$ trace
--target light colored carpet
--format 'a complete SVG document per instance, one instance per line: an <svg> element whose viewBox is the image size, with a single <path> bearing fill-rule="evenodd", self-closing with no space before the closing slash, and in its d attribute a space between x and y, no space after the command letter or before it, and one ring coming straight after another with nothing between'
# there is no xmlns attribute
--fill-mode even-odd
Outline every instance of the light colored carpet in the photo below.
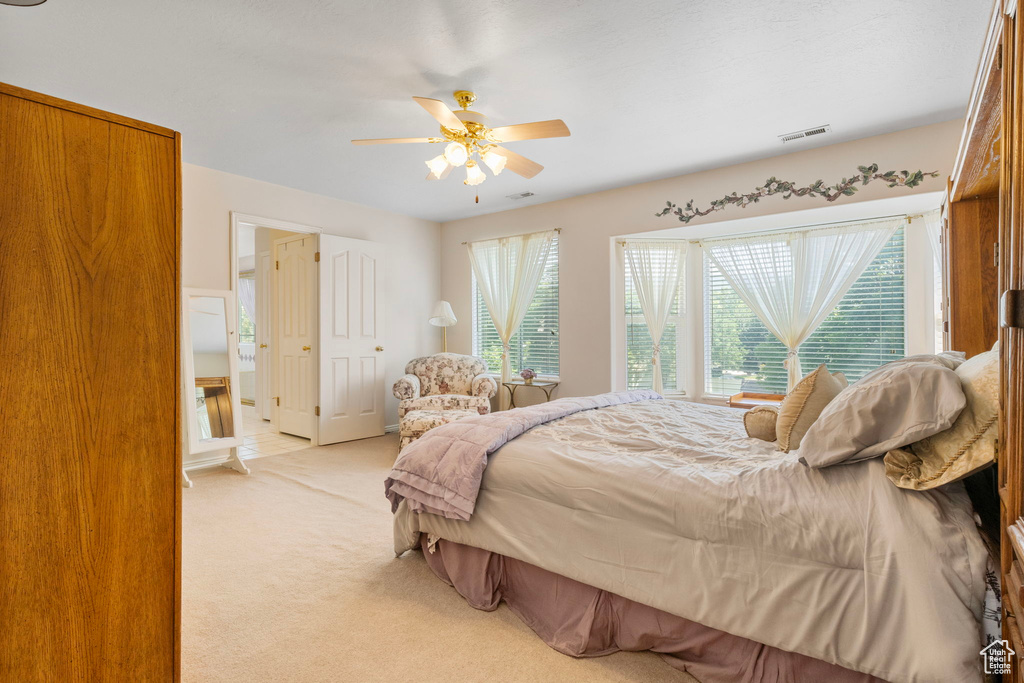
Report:
<svg viewBox="0 0 1024 683"><path fill-rule="evenodd" d="M397 453L397 435L248 461L253 473L247 477L223 468L195 473L193 488L184 490L182 670L186 682L446 681L662 681L694 683L693 678L670 667L653 653L621 653L593 659L573 659L549 648L504 606L490 613L472 609L462 597L432 574L419 552L393 557L390 507L383 494L383 481Z"/></svg>

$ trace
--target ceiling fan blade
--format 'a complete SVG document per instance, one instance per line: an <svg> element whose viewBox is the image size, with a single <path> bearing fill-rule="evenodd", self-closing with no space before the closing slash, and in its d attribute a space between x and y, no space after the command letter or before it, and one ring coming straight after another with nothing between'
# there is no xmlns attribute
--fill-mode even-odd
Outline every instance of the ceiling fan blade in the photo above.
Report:
<svg viewBox="0 0 1024 683"><path fill-rule="evenodd" d="M426 179L429 180L442 180L446 178L451 172L455 168L449 163L441 174L439 178L435 178L432 172L428 172Z"/></svg>
<svg viewBox="0 0 1024 683"><path fill-rule="evenodd" d="M436 99L413 96L413 99L429 113L443 126L450 129L459 130L463 131L467 130L463 123L444 102Z"/></svg>
<svg viewBox="0 0 1024 683"><path fill-rule="evenodd" d="M565 123L560 119L497 127L491 130L491 136L501 143L524 140L569 136L570 132Z"/></svg>
<svg viewBox="0 0 1024 683"><path fill-rule="evenodd" d="M440 138L430 138L422 137L420 138L398 138L376 139L367 139L351 140L352 144L357 145L388 144L407 143L425 143L442 141Z"/></svg>
<svg viewBox="0 0 1024 683"><path fill-rule="evenodd" d="M497 146L493 150L507 159L505 168L525 178L531 178L537 175L544 167L536 162L503 147Z"/></svg>

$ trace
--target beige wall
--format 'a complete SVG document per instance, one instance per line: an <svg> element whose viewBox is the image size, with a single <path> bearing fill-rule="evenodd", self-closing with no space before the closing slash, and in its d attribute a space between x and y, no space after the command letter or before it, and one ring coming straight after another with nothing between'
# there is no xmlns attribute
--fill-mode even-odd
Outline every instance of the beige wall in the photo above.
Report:
<svg viewBox="0 0 1024 683"><path fill-rule="evenodd" d="M387 424L397 424L397 403L390 391L391 384L403 373L405 363L413 357L441 351L440 330L426 323L429 312L439 296L440 224L188 164L183 164L183 221L182 254L183 287L230 289L230 211L318 227L328 234L379 242L387 245L385 288L386 388Z"/></svg>
<svg viewBox="0 0 1024 683"><path fill-rule="evenodd" d="M820 178L831 184L856 173L857 166L877 163L881 169L940 171L940 177L925 180L917 189L889 188L880 181L861 187L854 196L840 198L834 205L944 190L963 122L952 121L728 167L446 223L441 225L441 295L451 303L460 322L449 330L449 350L470 354L472 349L471 275L464 241L495 237L560 227L560 360L562 384L558 396L586 395L611 390L614 376L613 269L615 236L641 232L677 228L682 225L674 216L654 217L668 200L681 205L694 198L699 208L726 194L750 192L772 176L804 185ZM822 207L826 202L818 198L792 198L787 201L776 195L742 209L735 207L692 221L683 232L672 237L705 237L710 223Z"/></svg>

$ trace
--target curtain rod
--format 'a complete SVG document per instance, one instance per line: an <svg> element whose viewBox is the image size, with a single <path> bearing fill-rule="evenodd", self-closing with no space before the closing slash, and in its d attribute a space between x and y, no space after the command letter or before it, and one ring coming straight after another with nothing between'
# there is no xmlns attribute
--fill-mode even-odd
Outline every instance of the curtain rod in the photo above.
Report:
<svg viewBox="0 0 1024 683"><path fill-rule="evenodd" d="M707 242L739 238L749 235L769 234L773 232L785 233L790 232L814 231L834 227L840 225L846 225L865 224L900 218L906 219L909 225L914 218L921 218L929 213L940 211L938 208L927 212L915 214L896 214L865 219L838 221L827 223L814 224L781 230L775 229L767 229L717 238L706 238L702 240L691 240L692 243Z"/></svg>
<svg viewBox="0 0 1024 683"><path fill-rule="evenodd" d="M854 220L839 220L829 223L815 223L798 227L780 229L776 227L769 227L762 230L753 230L749 232L740 232L724 236L720 238L706 238L702 240L689 240L685 238L638 238L630 240L614 240L618 246L625 247L628 242L688 242L693 245L702 242L713 242L717 240L730 240L747 236L751 234L768 234L772 232L797 232L803 230L815 230L833 226L860 223L871 223L882 220L888 220L894 218L906 218L907 223L912 223L914 218L922 218L933 213L938 213L942 209L933 209L925 212L911 214L899 213L888 216Z"/></svg>
<svg viewBox="0 0 1024 683"><path fill-rule="evenodd" d="M502 237L489 238L482 240L475 240L478 241L488 241L494 239L503 239L511 237L518 237L527 235L543 233L552 231L559 234L562 230L561 228L555 228L551 230L545 230L528 233L524 233L513 235L502 236ZM466 245L470 243L469 241L463 241L460 245Z"/></svg>
<svg viewBox="0 0 1024 683"><path fill-rule="evenodd" d="M895 214L893 215L877 217L869 219L838 221L797 227L783 230L771 229L720 237L692 240L691 243L709 243L743 238L748 236L792 233L801 232L809 232L828 229L842 225L850 225L867 224L897 219L908 219L908 214Z"/></svg>
<svg viewBox="0 0 1024 683"><path fill-rule="evenodd" d="M661 238L646 238L626 239L616 240L616 245L625 246L629 243L640 243L638 242L649 243L664 242L668 243L681 242L690 242L690 240L679 238L672 238L665 237Z"/></svg>

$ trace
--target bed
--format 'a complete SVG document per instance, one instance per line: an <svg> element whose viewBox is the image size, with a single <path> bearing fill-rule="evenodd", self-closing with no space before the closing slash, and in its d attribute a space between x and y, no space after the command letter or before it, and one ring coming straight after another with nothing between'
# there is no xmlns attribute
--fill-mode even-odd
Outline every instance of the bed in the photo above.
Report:
<svg viewBox="0 0 1024 683"><path fill-rule="evenodd" d="M445 554L459 571L468 562L507 562L523 584L523 572L537 569L591 589L630 607L643 606L727 636L773 648L768 654L788 653L843 668L849 680L926 681L981 681L979 655L988 553L978 533L970 501L959 483L928 491L906 491L888 482L880 459L814 470L799 463L800 452L782 453L773 444L746 437L739 410L635 394L562 414L531 427L504 429L507 442L487 458L471 514L450 514L394 493L394 476L403 469L404 452L387 487L394 506L395 552L401 554L422 544L437 575L453 583ZM745 672L748 680L814 680L800 658L783 674ZM516 610L551 645L553 627L521 604ZM466 427L454 422L420 439L450 440ZM641 638L622 649L644 649L650 638ZM559 648L572 654L605 654L600 646L590 652ZM501 421L502 413L471 420ZM409 456L430 452L424 445ZM451 460L436 469L451 469Z"/></svg>

